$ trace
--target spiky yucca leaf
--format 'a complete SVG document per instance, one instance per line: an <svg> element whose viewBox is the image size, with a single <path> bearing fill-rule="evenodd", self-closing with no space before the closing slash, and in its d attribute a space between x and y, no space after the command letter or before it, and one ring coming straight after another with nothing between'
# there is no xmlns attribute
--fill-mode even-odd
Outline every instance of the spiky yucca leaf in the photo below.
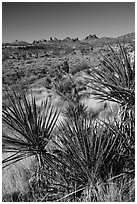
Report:
<svg viewBox="0 0 137 204"><path fill-rule="evenodd" d="M86 113L86 109L82 106L78 107L73 107L69 106L67 110L63 113L67 116L63 122L62 122L58 128L58 133L57 135L58 141L53 141L58 144L59 149L54 151L54 154L57 154L58 159L62 162L61 167L63 164L65 170L63 171L67 171L66 176L66 180L77 181L78 186L83 186L89 182L93 182L96 176L101 179L107 177L108 173L109 173L114 169L110 168L114 165L112 164L117 162L117 166L119 165L119 161L122 160L121 153L120 149L118 145L122 143L122 141L119 134L116 133L109 128L102 124L92 120ZM85 113L83 118L82 116L84 111ZM123 166L121 166L120 171L122 170ZM117 158L120 158L118 162Z"/></svg>
<svg viewBox="0 0 137 204"><path fill-rule="evenodd" d="M103 61L101 60L100 62L102 67L97 69L93 68L92 72L90 74L91 78L92 79L86 78L90 83L89 87L93 89L92 93L96 99L99 99L103 101L107 100L120 103L122 106L125 105L130 108L135 105L135 92L134 94L135 89L134 84L135 86L135 68L134 63L133 61L133 65L131 65L130 60L126 51L124 47L119 43L120 53L116 52L110 45L109 47L111 51L111 57L108 57L104 55L102 55Z"/></svg>
<svg viewBox="0 0 137 204"><path fill-rule="evenodd" d="M53 109L51 105L48 100L42 103L38 114L38 112L35 97L31 97L30 101L23 90L21 93L14 91L7 92L8 104L3 103L2 117L3 123L7 127L6 131L3 127L3 152L15 152L12 156L3 160L3 165L9 165L9 164L30 156L35 155L39 158L39 162L42 164L43 163L42 154L45 150L46 146L51 138L57 120L59 115L58 111ZM12 135L11 133L12 130Z"/></svg>

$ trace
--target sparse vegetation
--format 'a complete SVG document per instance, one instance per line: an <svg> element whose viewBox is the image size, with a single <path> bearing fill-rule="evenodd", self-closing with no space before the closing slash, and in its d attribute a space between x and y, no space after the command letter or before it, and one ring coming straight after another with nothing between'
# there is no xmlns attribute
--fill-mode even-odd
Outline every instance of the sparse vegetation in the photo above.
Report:
<svg viewBox="0 0 137 204"><path fill-rule="evenodd" d="M44 82L47 89L55 94L60 96L61 100L67 102L66 106L59 109L53 106L49 98L38 107L36 99L32 91L30 95L25 88L20 89L10 88L4 93L6 100L3 100L3 156L3 171L22 162L29 160L28 168L21 167L16 171L13 179L13 173L11 179L15 188L14 192L10 190L8 195L4 184L3 193L3 201L8 202L19 201L42 202L53 201L68 202L72 201L76 202L135 202L135 109L135 64L129 60L127 51L119 42L119 51L116 51L109 45L109 56L102 55L97 68L89 62L82 61L78 61L74 67L69 57L61 62L56 63L51 66L54 58L53 57L49 65L46 64L45 68L34 69L31 71L41 75L37 76L40 79L45 76ZM104 102L96 114L85 105L81 99L92 97ZM16 175L21 175L20 183L24 182L21 190L18 185L14 180ZM109 107L109 101L115 103L115 108ZM5 85L9 82L5 80L6 71L3 76ZM19 69L16 73L21 75L19 79L23 78ZM51 40L58 43L59 40ZM75 43L80 40L74 39Z"/></svg>

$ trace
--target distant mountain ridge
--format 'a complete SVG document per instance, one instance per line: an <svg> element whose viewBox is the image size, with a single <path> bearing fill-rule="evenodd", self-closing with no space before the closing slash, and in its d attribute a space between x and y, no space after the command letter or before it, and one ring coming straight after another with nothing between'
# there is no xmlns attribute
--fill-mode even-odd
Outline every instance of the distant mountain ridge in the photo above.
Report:
<svg viewBox="0 0 137 204"><path fill-rule="evenodd" d="M36 41L35 40L31 43L25 42L27 41L23 41L15 40L14 42L8 43L2 43L3 47L4 45L19 46L25 46L34 44L34 41L36 45L37 44L41 43L60 42L72 42L70 43L74 42L75 43L80 42L84 42L96 44L97 42L97 44L103 42L101 43L112 41L114 41L118 39L119 40L126 40L130 39L131 40L135 40L135 32L131 32L133 33L130 33L120 36L116 38L108 37L104 37L98 38L96 34L91 35L91 34L86 37L82 40L79 40L79 38L74 38L66 37L65 39L61 40L60 40L56 38L53 39L51 36L49 40L44 39L46 40L40 40Z"/></svg>
<svg viewBox="0 0 137 204"><path fill-rule="evenodd" d="M16 40L13 42L9 44L18 45L26 45L31 44L25 41L20 41Z"/></svg>
<svg viewBox="0 0 137 204"><path fill-rule="evenodd" d="M135 37L135 32L133 32L128 34L127 34L117 37L118 38L122 38Z"/></svg>

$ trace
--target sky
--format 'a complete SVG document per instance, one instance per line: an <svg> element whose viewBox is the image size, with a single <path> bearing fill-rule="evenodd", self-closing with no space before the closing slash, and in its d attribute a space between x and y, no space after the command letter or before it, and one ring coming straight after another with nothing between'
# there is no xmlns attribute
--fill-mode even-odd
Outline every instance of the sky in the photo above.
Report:
<svg viewBox="0 0 137 204"><path fill-rule="evenodd" d="M44 39L49 40L50 37L55 37L59 39L63 39L67 37L75 38L77 37L81 40L90 34L95 34L99 37L116 37L133 32L135 32L135 3L131 2L2 2L2 42L12 42L16 40L23 40L29 42L33 42L33 40L39 40Z"/></svg>

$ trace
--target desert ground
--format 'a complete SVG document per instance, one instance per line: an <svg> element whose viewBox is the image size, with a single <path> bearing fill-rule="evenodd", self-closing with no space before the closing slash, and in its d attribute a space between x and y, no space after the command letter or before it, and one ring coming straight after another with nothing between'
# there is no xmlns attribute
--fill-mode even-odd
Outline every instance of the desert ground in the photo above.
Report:
<svg viewBox="0 0 137 204"><path fill-rule="evenodd" d="M26 90L27 96L28 98L35 97L37 108L41 106L42 101L49 100L54 108L59 110L61 114L60 115L57 124L64 120L62 113L64 109L69 105L69 100L62 98L62 95L58 94L58 90L62 90L59 85L64 85L64 96L69 97L74 91L72 87L73 83L77 86L80 94L79 102L85 105L88 111L97 116L101 120L106 119L106 121L113 117L114 111L118 111L118 104L107 100L104 102L99 101L101 100L94 99L88 78L89 77L88 73L92 72L92 68L97 69L102 65L100 63L101 53L106 56L110 53L108 46L109 43L116 52L119 50L118 41L126 48L131 64L133 63L135 53L134 48L135 38L135 34L131 33L117 38L99 38L95 35L89 35L83 40L66 38L65 40L51 39L48 41L35 41L31 44L27 44L22 41L16 41L11 44L2 44L2 51L3 56L2 67L2 81L3 85L2 90L3 92L2 97L3 103L8 104L8 98L6 94L7 90L12 89L17 90L20 85L21 90ZM47 201L42 194L34 193L35 189L30 193L30 185L32 176L37 168L36 166L34 157L30 157L11 166L3 169L2 184L3 201L9 202L16 201ZM111 183L111 189L117 193L116 185ZM116 196L112 196L108 201L117 201ZM3 159L11 154L9 153L3 153ZM3 131L7 128L3 124ZM107 197L103 200L107 201ZM85 195L84 199L86 199L86 193ZM121 201L119 196L119 201Z"/></svg>

